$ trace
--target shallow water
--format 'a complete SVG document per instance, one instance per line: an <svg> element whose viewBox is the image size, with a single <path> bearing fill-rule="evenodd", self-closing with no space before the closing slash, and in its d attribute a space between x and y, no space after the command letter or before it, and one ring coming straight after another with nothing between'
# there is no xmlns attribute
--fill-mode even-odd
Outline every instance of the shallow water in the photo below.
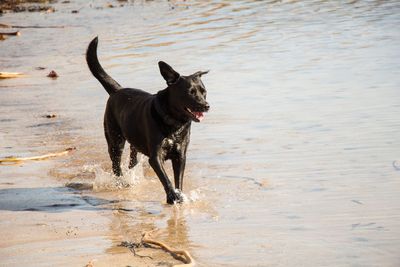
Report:
<svg viewBox="0 0 400 267"><path fill-rule="evenodd" d="M400 266L400 171L394 166L400 166L400 104L399 100L400 76L400 3L395 1L136 1L123 7L105 8L106 1L74 1L70 4L54 4L57 12L49 14L28 13L6 14L0 17L0 23L19 25L66 25L62 28L20 30L23 35L0 42L0 70L25 72L30 75L25 78L0 81L0 156L17 155L34 155L76 145L77 151L70 157L41 164L50 169L48 176L63 183L71 181L95 182L95 190L88 194L99 199L119 200L109 222L109 254L119 241L131 238L136 228L150 229L154 227L161 229L161 237L173 245L190 249L200 266ZM114 188L102 127L102 118L107 97L106 93L88 71L84 59L87 44L95 35L99 36L99 59L106 70L122 85L156 92L165 86L157 68L157 61L164 60L185 75L200 70L212 70L202 79L207 88L211 109L202 123L193 125L185 181L185 191L190 201L179 207L164 206L164 194L157 178L146 166L125 177L132 187L127 189ZM22 172L41 178L40 168L24 164ZM0 169L2 181L20 171L11 166ZM52 68L61 76L54 81L45 77ZM41 118L46 113L57 113L54 119ZM43 71L35 70L39 66L48 67ZM73 9L79 9L79 14L70 14Z"/></svg>

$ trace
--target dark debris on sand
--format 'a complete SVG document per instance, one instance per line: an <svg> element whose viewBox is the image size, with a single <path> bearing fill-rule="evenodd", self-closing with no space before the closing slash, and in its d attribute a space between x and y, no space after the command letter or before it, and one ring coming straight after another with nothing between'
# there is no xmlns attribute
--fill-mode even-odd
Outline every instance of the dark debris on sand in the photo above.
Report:
<svg viewBox="0 0 400 267"><path fill-rule="evenodd" d="M52 6L48 5L57 2L56 0L0 0L0 15L4 13L11 12L54 12L55 10Z"/></svg>

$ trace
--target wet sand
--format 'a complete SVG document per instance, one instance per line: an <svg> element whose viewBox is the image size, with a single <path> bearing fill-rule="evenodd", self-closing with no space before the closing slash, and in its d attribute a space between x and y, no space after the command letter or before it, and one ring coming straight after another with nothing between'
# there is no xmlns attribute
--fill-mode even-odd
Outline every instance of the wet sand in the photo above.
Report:
<svg viewBox="0 0 400 267"><path fill-rule="evenodd" d="M126 248L117 246L123 241L140 242L142 233L156 228L152 223L146 223L146 217L151 217L151 211L136 210L137 206L130 208L123 200L115 199L110 195L93 194L92 190L78 191L65 186L65 180L55 178L50 169L53 164L61 164L67 159L23 163L17 166L2 166L0 182L0 233L2 237L0 243L0 261L2 266L85 266L90 263L94 266L169 266L179 262L163 251L149 248L136 248L137 254L148 256L153 258L135 256ZM135 220L139 220L138 224L130 229L127 237L122 217L132 213L136 213Z"/></svg>
<svg viewBox="0 0 400 267"><path fill-rule="evenodd" d="M33 156L62 151L69 147L77 147L71 154L43 161L33 161L11 166L0 166L0 266L85 266L91 262L94 266L171 266L179 262L163 251L149 248L138 249L136 253L154 258L141 258L119 244L125 241L138 243L143 232L158 229L154 237L176 248L188 250L200 266L399 266L400 228L399 132L400 128L398 95L400 68L398 59L400 7L397 1L348 2L262 1L159 1L112 2L113 8L105 1L75 1L51 4L55 12L25 13L6 13L0 17L1 24L45 27L20 29L21 35L0 41L0 71L23 72L25 77L0 81L0 156ZM184 188L188 200L183 205L171 206L165 204L165 196L159 181L144 159L133 171L126 171L121 181L112 176L102 126L102 118L107 95L87 69L84 54L89 41L99 35L99 58L104 67L120 84L156 92L165 86L157 68L157 60L165 60L184 74L211 69L203 79L207 88L211 109L202 123L193 125ZM60 75L56 80L46 77L52 69ZM80 190L66 186L71 183L85 185Z"/></svg>

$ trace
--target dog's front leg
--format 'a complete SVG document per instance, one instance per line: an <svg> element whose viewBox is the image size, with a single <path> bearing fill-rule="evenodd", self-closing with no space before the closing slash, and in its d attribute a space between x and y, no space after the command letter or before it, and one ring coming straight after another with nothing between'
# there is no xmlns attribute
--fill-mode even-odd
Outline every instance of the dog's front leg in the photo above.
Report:
<svg viewBox="0 0 400 267"><path fill-rule="evenodd" d="M175 188L179 189L182 193L183 189L183 178L185 167L186 161L186 157L183 155L179 155L179 156L172 158L172 163L174 174Z"/></svg>
<svg viewBox="0 0 400 267"><path fill-rule="evenodd" d="M176 202L182 202L182 200L179 194L176 193L174 189L171 183L171 182L167 176L163 166L161 157L160 153L155 153L156 155L150 157L149 159L149 163L151 167L152 167L159 178L163 186L167 196L167 203L169 204L173 204Z"/></svg>
<svg viewBox="0 0 400 267"><path fill-rule="evenodd" d="M182 143L177 143L174 148L175 148L175 152L173 157L171 158L174 174L175 188L179 189L181 193L183 190L183 179L186 162L186 154L189 142L189 136L190 132L189 130L183 138Z"/></svg>

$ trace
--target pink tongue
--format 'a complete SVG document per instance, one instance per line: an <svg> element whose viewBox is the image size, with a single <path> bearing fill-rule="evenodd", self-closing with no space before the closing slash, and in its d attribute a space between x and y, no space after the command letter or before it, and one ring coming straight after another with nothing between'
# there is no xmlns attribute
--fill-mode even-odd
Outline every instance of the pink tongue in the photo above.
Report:
<svg viewBox="0 0 400 267"><path fill-rule="evenodd" d="M204 117L203 112L191 112L195 115L196 119L198 119L200 122Z"/></svg>

